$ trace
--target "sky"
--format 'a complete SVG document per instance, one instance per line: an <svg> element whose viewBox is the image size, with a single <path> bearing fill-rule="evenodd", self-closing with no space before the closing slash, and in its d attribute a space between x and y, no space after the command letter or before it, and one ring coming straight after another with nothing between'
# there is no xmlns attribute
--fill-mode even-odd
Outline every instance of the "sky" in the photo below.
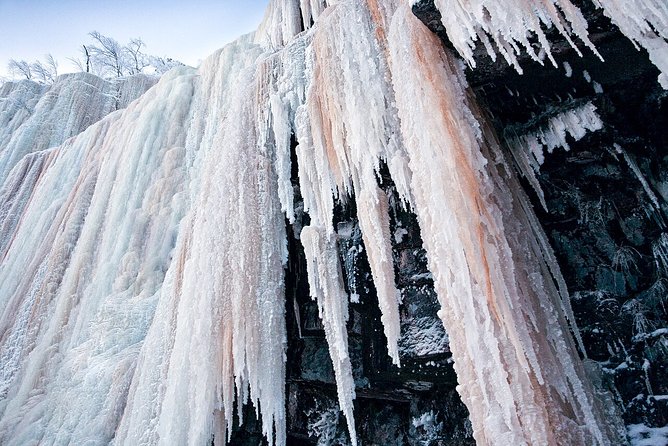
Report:
<svg viewBox="0 0 668 446"><path fill-rule="evenodd" d="M90 43L89 32L98 31L125 44L132 38L139 37L146 43L146 54L172 58L196 67L207 56L237 37L255 29L261 20L268 0L190 0L186 1L164 0L0 0L0 77L7 76L7 64L10 59L33 61L38 59L43 60L45 54L51 53L59 63L59 73L75 70L66 58L76 57L82 44Z"/></svg>

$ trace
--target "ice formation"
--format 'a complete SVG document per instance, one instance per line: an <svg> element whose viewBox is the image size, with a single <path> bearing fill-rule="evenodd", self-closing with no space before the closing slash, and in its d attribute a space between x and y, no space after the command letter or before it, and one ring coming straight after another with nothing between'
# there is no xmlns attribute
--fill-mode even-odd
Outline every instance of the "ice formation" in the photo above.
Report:
<svg viewBox="0 0 668 446"><path fill-rule="evenodd" d="M532 45L532 40L537 40L540 48L556 68L557 64L552 56L545 30L554 27L581 56L581 52L571 37L576 37L593 52L600 57L594 45L589 39L587 23L579 9L569 0L434 0L435 5L442 13L442 21L448 36L457 51L475 68L475 63L473 51L477 42L481 42L492 59L496 60L497 52L521 74L522 70L517 57L523 52L542 65L544 56ZM661 72L658 80L664 89L668 89L668 6L664 0L592 0L636 46L641 45L648 53L651 61ZM411 0L412 5L421 0Z"/></svg>
<svg viewBox="0 0 668 446"><path fill-rule="evenodd" d="M544 148L551 154L555 148L563 147L567 152L570 148L567 138L569 137L576 141L581 140L587 133L603 129L603 123L596 111L596 107L590 102L583 105L578 106L549 118L546 124L540 127L536 131L521 135L514 135L508 138L508 145L516 165L521 174L527 179L538 196L543 207L547 209L544 193L536 176L545 160Z"/></svg>
<svg viewBox="0 0 668 446"><path fill-rule="evenodd" d="M442 20L449 38L457 50L471 66L475 67L473 50L478 39L483 44L490 57L495 61L497 52L521 74L522 70L517 58L523 50L534 60L542 64L544 58L535 48L531 41L534 36L552 64L557 68L557 64L552 56L549 42L543 29L555 27L577 52L581 54L571 36L575 36L591 50L598 55L593 43L588 38L587 23L579 9L568 0L435 0L435 4L442 13ZM418 0L411 0L416 4Z"/></svg>
<svg viewBox="0 0 668 446"><path fill-rule="evenodd" d="M664 89L668 89L668 3L663 0L593 0L596 5L604 9L604 12L634 44L637 49L639 44L647 51L650 59L661 72L658 80Z"/></svg>
<svg viewBox="0 0 668 446"><path fill-rule="evenodd" d="M2 88L2 97L22 97L23 103L1 101L0 155L8 173L0 191L0 359L0 444L12 445L43 443L109 444L224 444L231 431L235 407L250 402L261 412L263 430L270 444L285 445L285 348L284 267L287 257L285 219L295 221L292 149L296 154L299 188L310 222L300 233L306 256L311 297L317 301L334 367L340 407L356 444L353 402L355 395L347 339L348 299L339 262L334 217L334 203L354 200L378 298L390 357L399 364L399 296L394 281L387 194L379 185L380 170L386 165L400 198L418 217L458 377L458 390L469 409L478 444L616 444L623 434L604 414L577 355L579 340L565 285L547 239L465 82L462 66L409 10L408 1L352 0L333 1L273 0L257 32L237 40L208 58L197 71L184 67L173 70L137 100L85 129L84 122L56 131L49 126L62 122L62 112L51 112L40 88L25 82ZM489 35L510 62L522 44L528 52L527 29L542 38L541 23L587 40L581 13L567 1L478 2L457 2L448 31L464 56L472 41ZM540 141L548 147L601 124L590 105L552 123L555 128ZM75 96L65 109L91 111L98 120L110 111L108 102L79 104ZM31 143L11 151L18 137Z"/></svg>
<svg viewBox="0 0 668 446"><path fill-rule="evenodd" d="M107 81L87 73L63 74L49 88L32 81L9 82L0 87L0 184L2 184L13 167L27 153L36 152L62 144L66 139L79 133L111 112L125 107L156 83L156 79L145 75L137 75L112 81Z"/></svg>

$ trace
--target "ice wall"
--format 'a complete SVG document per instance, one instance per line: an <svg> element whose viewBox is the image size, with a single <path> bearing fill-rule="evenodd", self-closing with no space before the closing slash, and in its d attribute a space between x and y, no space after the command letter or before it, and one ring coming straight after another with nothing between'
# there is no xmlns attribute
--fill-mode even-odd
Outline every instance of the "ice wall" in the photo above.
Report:
<svg viewBox="0 0 668 446"><path fill-rule="evenodd" d="M6 123L9 143L19 136L29 142L8 166L0 194L0 359L0 444L199 444L224 443L231 430L235 408L250 401L261 412L264 433L271 444L285 445L285 330L283 268L287 255L284 219L295 220L291 150L296 153L299 188L311 223L302 230L311 296L317 301L334 367L340 405L355 444L354 389L347 341L348 298L343 283L333 222L335 201L356 200L359 222L379 300L390 358L398 365L399 295L395 287L386 188L379 187L379 171L386 165L401 201L417 214L450 341L461 394L470 411L475 438L481 444L615 444L622 441L614 419L606 420L577 355L577 336L565 286L546 238L465 82L462 66L400 1L352 0L332 2L273 0L258 31L219 50L196 70L176 68L136 101L52 149L50 127L28 126L30 115L20 106L6 104L23 124ZM5 97L20 96L39 107L42 92L29 83L3 88ZM554 26L568 18L577 36L583 33L577 9L555 11L544 1ZM520 35L499 33L499 47L522 43ZM494 26L515 28L494 15L483 33L494 33ZM45 122L61 125L63 114L53 112ZM518 4L518 13L531 8Z"/></svg>
<svg viewBox="0 0 668 446"><path fill-rule="evenodd" d="M13 167L26 154L39 151L62 144L68 138L76 135L111 112L125 107L156 83L156 78L140 74L124 78L108 81L91 74L81 73L60 75L50 87L43 86L31 81L7 82L0 88L0 184L2 184Z"/></svg>

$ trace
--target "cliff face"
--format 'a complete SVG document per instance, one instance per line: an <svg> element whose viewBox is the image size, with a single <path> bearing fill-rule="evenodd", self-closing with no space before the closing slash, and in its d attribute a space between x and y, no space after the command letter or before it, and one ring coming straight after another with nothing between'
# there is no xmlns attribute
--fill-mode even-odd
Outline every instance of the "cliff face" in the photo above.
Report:
<svg viewBox="0 0 668 446"><path fill-rule="evenodd" d="M519 135L530 134L547 127L551 118L591 102L604 126L576 140L568 135L569 151L558 147L546 156L535 177L544 194L545 210L531 182L522 177L522 183L554 248L571 295L572 304L592 368L600 368L601 386L613 392L634 442L658 432L666 424L667 340L666 273L663 257L666 210L666 108L668 94L657 82L658 70L600 11L588 3L580 5L590 26L590 36L606 62L590 53L580 57L566 41L551 34L553 51L560 68L541 65L521 57L523 75L502 61L493 62L481 47L475 52L476 68L466 70L466 78L498 133L507 139L506 157L513 158L509 145ZM391 205L394 263L403 300L401 307L402 336L399 340L402 368L395 368L387 359L373 285L361 238L355 224L355 206L342 207L337 214L342 229L339 250L350 290L360 295L358 303L352 303L349 332L358 393L356 404L358 432L364 444L474 444L467 411L454 389L456 382L445 332L440 329L437 300L415 216L401 208L395 196ZM296 261L288 271L288 436L294 444L317 444L312 435L319 436L321 444L346 444L345 425L337 413L330 361L314 303L306 299L305 268ZM412 10L442 40L445 47L452 48L433 2L421 1ZM241 430L235 439L242 444L248 430ZM298 259L300 255L295 243L291 255ZM385 187L393 195L391 183Z"/></svg>
<svg viewBox="0 0 668 446"><path fill-rule="evenodd" d="M488 15L467 15L479 40L489 33L508 64L483 48L467 49L470 36L452 33L464 22L444 24L437 10L449 2L417 2L411 12L403 2L366 0L323 2L273 1L257 34L243 37L213 55L198 69L176 68L147 91L149 79L116 86L86 75L74 76L50 94L32 83L11 84L0 91L0 160L7 165L7 179L0 190L0 357L0 444L25 444L34 441L104 444L222 444L317 444L622 444L626 433L618 420L622 415L633 440L655 433L666 424L666 293L668 289L667 180L664 167L666 97L655 66L597 9L580 4L589 32L566 0L540 17L560 29L545 32L556 68L550 66L541 32L527 40L502 21L531 16L535 32L535 11L521 1L508 17L493 5L513 6L512 2L488 3ZM577 35L591 46L580 59L570 36ZM465 68L452 50L458 50L475 68ZM630 21L621 21L627 37L634 29ZM654 30L636 39L645 46Z"/></svg>

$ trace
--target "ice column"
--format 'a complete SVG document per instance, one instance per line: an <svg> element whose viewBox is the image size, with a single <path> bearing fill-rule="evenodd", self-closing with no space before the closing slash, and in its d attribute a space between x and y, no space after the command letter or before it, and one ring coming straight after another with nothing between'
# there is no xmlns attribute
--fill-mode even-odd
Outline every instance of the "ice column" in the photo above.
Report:
<svg viewBox="0 0 668 446"><path fill-rule="evenodd" d="M516 181L501 174L510 171L495 147L493 135L472 111L476 108L469 98L461 67L445 53L436 37L413 16L408 8L403 7L395 14L390 34L393 79L404 139L412 172L413 208L417 214L441 306L440 315L448 332L459 384L458 390L469 410L476 440L480 444L616 444L618 432L609 429L586 378L565 318L570 315L566 292L557 288L562 282L553 257Z"/></svg>

